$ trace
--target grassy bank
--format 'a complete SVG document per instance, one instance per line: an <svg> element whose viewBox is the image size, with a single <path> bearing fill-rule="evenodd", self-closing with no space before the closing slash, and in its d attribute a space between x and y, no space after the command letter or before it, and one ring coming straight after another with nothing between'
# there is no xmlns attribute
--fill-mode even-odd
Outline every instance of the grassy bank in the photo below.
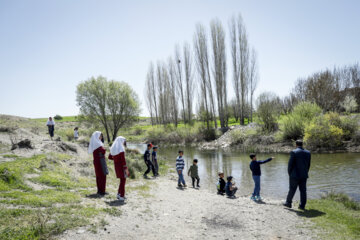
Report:
<svg viewBox="0 0 360 240"><path fill-rule="evenodd" d="M112 201L118 186L118 180L115 176L112 162L108 163L110 174L108 178L107 189L112 195L108 195L103 200L94 195L96 191L95 178L93 172L93 167L90 159L82 161L74 162L73 156L65 154L53 153L38 155L28 158L11 156L16 160L0 163L0 239L49 239L67 230L83 226L92 232L96 232L98 228L107 224L105 215L120 216L122 212L119 208L105 204L104 201ZM141 156L135 151L130 151L127 155L129 167L132 174L127 192L135 192L144 197L150 197L149 193L151 181L132 187L131 182L139 176L144 168L141 163ZM160 167L160 172L164 174L167 172L167 167L161 160Z"/></svg>
<svg viewBox="0 0 360 240"><path fill-rule="evenodd" d="M321 239L332 239L336 240L341 239L352 240L359 239L360 233L360 204L350 199L347 195L330 193L320 199L316 199L308 201L307 209L309 210L303 212L298 210L298 215L309 218L314 222L316 226L319 230Z"/></svg>

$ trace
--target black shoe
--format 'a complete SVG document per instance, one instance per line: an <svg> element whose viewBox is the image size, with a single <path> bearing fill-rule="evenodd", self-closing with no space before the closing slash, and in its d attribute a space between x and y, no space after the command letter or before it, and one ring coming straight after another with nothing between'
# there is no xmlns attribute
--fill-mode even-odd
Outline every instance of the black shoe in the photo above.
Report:
<svg viewBox="0 0 360 240"><path fill-rule="evenodd" d="M178 187L182 187L182 185L180 184L178 184Z"/></svg>
<svg viewBox="0 0 360 240"><path fill-rule="evenodd" d="M301 210L305 211L305 207L303 207L299 205L298 208Z"/></svg>
<svg viewBox="0 0 360 240"><path fill-rule="evenodd" d="M292 208L292 205L289 203L285 202L284 204L283 202L283 206L290 208Z"/></svg>
<svg viewBox="0 0 360 240"><path fill-rule="evenodd" d="M193 188L195 188L195 185L193 185Z"/></svg>
<svg viewBox="0 0 360 240"><path fill-rule="evenodd" d="M197 185L198 188L200 188L200 185Z"/></svg>
<svg viewBox="0 0 360 240"><path fill-rule="evenodd" d="M99 195L104 196L110 194L107 192L98 192Z"/></svg>

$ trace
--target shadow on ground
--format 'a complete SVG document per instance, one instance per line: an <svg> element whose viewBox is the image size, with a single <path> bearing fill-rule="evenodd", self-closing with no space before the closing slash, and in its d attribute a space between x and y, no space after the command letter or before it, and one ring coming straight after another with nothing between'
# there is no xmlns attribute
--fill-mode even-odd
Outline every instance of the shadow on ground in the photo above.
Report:
<svg viewBox="0 0 360 240"><path fill-rule="evenodd" d="M118 200L113 200L115 201L105 201L105 203L109 206L115 207L116 206L121 206L126 204L126 202Z"/></svg>
<svg viewBox="0 0 360 240"><path fill-rule="evenodd" d="M102 198L105 196L101 195L100 195L96 193L94 194L86 195L86 198L96 199L98 198Z"/></svg>
<svg viewBox="0 0 360 240"><path fill-rule="evenodd" d="M298 216L302 217L311 218L319 217L324 215L327 213L314 209L305 210L303 211L301 210L287 209L288 211L295 212Z"/></svg>

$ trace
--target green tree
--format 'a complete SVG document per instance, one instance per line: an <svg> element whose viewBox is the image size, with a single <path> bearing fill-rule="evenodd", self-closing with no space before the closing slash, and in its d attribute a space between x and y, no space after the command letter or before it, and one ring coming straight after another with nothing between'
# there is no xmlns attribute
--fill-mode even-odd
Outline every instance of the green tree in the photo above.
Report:
<svg viewBox="0 0 360 240"><path fill-rule="evenodd" d="M279 117L281 109L280 99L279 98L275 93L269 92L265 92L261 94L260 94L257 100L257 112L259 117L262 121L264 124L263 129L268 132L270 132L276 130L277 126L277 118Z"/></svg>
<svg viewBox="0 0 360 240"><path fill-rule="evenodd" d="M76 96L77 103L80 108L80 111L87 121L92 122L96 121L101 123L105 130L108 142L114 141L120 128L128 124L132 123L139 114L140 110L139 105L139 100L137 95L127 83L115 81L113 80L109 81L104 77L100 76L96 78L92 77L86 81L80 83L77 87Z"/></svg>

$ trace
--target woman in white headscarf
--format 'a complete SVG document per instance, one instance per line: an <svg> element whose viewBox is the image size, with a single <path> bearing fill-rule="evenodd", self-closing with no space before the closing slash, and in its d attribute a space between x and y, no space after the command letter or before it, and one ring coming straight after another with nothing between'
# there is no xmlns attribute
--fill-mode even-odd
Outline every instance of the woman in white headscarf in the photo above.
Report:
<svg viewBox="0 0 360 240"><path fill-rule="evenodd" d="M126 178L129 177L129 173L128 168L126 164L125 154L126 140L124 137L120 136L115 139L115 140L110 149L110 152L109 159L114 160L114 165L117 178L120 178L120 183L117 196L117 199L124 201L125 199L125 188Z"/></svg>
<svg viewBox="0 0 360 240"><path fill-rule="evenodd" d="M88 153L93 155L93 161L95 170L97 187L98 190L97 193L102 196L106 194L105 190L106 188L106 176L108 173L108 169L106 164L105 155L106 151L104 147L104 145L101 139L103 138L102 133L99 131L95 131L92 135L90 141L88 149Z"/></svg>

